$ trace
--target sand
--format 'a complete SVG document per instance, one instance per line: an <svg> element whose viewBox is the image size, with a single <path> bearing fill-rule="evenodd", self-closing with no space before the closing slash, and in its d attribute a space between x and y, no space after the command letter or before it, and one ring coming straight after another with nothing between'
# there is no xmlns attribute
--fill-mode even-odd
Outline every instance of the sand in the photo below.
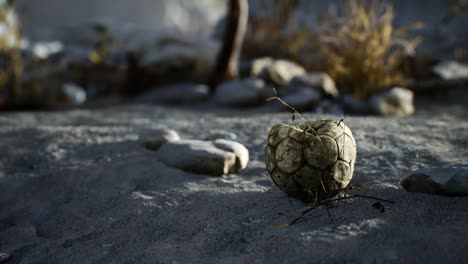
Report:
<svg viewBox="0 0 468 264"><path fill-rule="evenodd" d="M447 197L407 192L399 186L400 177L420 167L468 163L468 106L424 104L418 107L416 115L403 119L372 117L346 117L345 122L353 131L358 147L358 155L353 183L366 188L354 192L393 200L396 204L385 204L385 213L372 207L375 201L359 199L342 202L337 208L320 208L312 212L302 221L288 228L274 227L292 220L305 205L287 197L274 185L264 167L263 152L268 131L276 123L290 121L290 115L249 111L214 111L183 109L154 106L123 105L104 109L57 112L29 112L0 114L0 251L10 254L10 263L338 263L468 263L468 197ZM173 128L185 139L203 139L216 129L233 131L250 152L250 164L242 173L221 177L195 175L167 167L158 161L155 152L142 148L142 142L155 128ZM311 119L318 119L318 115L308 114Z"/></svg>

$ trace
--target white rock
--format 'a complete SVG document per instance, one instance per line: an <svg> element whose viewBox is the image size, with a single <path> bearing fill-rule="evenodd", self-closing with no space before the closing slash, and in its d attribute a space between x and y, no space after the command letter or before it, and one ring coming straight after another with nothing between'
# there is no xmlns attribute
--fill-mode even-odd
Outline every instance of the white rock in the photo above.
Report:
<svg viewBox="0 0 468 264"><path fill-rule="evenodd" d="M226 82L220 85L216 88L215 99L216 103L220 105L227 106L249 106L256 105L263 102L265 100L264 95L265 83L263 80L256 78L247 78L249 79L238 80Z"/></svg>
<svg viewBox="0 0 468 264"><path fill-rule="evenodd" d="M85 89L78 85L73 83L64 83L62 86L62 90L61 90L65 97L67 102L74 105L79 105L84 103L87 99L87 94Z"/></svg>
<svg viewBox="0 0 468 264"><path fill-rule="evenodd" d="M449 80L468 79L468 65L462 64L455 61L446 61L441 63L440 63L433 67L433 71L436 75L445 80Z"/></svg>
<svg viewBox="0 0 468 264"><path fill-rule="evenodd" d="M233 152L236 156L236 170L240 170L245 169L248 163L249 159L249 152L247 148L243 145L237 142L229 140L223 139L218 139L214 141L215 146L221 149L226 151Z"/></svg>
<svg viewBox="0 0 468 264"><path fill-rule="evenodd" d="M251 66L251 75L257 77L265 79L274 83L280 86L285 86L295 77L305 74L305 69L301 66L291 61L285 60L275 60L269 57L261 57L253 60Z"/></svg>
<svg viewBox="0 0 468 264"><path fill-rule="evenodd" d="M288 84L294 77L302 75L305 73L305 69L301 66L293 62L285 60L276 60L268 69L269 78L276 84L283 86Z"/></svg>
<svg viewBox="0 0 468 264"><path fill-rule="evenodd" d="M240 170L245 161L245 156L237 156L233 151L239 152L241 148L235 144L222 144L218 142L218 146L213 141L187 140L179 140L179 141L164 143L157 152L159 160L168 166L197 174L202 174L214 176L220 176L225 174L234 173ZM224 149L218 147L222 145ZM232 150L228 147L231 146Z"/></svg>
<svg viewBox="0 0 468 264"><path fill-rule="evenodd" d="M57 54L63 51L64 49L63 43L59 41L53 41L49 42L38 42L33 44L32 49L33 55L37 58L42 59L46 59L55 54Z"/></svg>
<svg viewBox="0 0 468 264"><path fill-rule="evenodd" d="M179 140L180 140L180 138L177 132L173 130L169 129L157 129L151 132L151 136L146 140L144 144L146 148L153 150L158 150L162 144L169 142L173 142Z"/></svg>
<svg viewBox="0 0 468 264"><path fill-rule="evenodd" d="M402 117L410 115L414 113L414 108L413 101L414 95L412 91L399 87L395 87L389 90L375 95L370 98L369 102L370 106L374 113L385 116L391 116Z"/></svg>
<svg viewBox="0 0 468 264"><path fill-rule="evenodd" d="M272 65L274 61L272 58L268 57L261 57L263 58L258 58L253 60L251 66L251 74L252 76L261 77L265 77L265 73L266 75L268 72L268 68Z"/></svg>
<svg viewBox="0 0 468 264"><path fill-rule="evenodd" d="M454 196L468 196L468 165L463 165L459 166L444 167L428 168L424 168L416 171L402 178L400 183L407 191L432 194Z"/></svg>
<svg viewBox="0 0 468 264"><path fill-rule="evenodd" d="M299 87L304 86L321 91L324 94L333 97L340 95L333 80L328 74L324 73L307 73L305 74L294 77L288 85L295 87Z"/></svg>
<svg viewBox="0 0 468 264"><path fill-rule="evenodd" d="M161 103L172 104L191 103L200 102L208 99L210 94L209 87L203 84L189 83L179 83L155 88L150 91L139 96L134 100L138 103Z"/></svg>

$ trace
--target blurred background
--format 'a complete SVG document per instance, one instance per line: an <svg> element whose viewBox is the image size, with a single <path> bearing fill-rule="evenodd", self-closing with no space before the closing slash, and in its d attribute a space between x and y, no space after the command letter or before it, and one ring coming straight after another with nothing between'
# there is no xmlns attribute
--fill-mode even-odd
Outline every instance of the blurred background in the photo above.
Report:
<svg viewBox="0 0 468 264"><path fill-rule="evenodd" d="M33 35L39 32L53 28L64 26L71 26L86 22L93 22L98 21L119 27L135 26L142 29L153 30L163 30L169 28L176 28L183 31L202 31L207 27L214 24L219 18L225 14L226 8L226 0L202 0L198 1L188 0L138 0L134 1L116 0L85 0L81 1L61 0L30 1L26 0L17 1L17 9L19 13L26 35Z"/></svg>
<svg viewBox="0 0 468 264"><path fill-rule="evenodd" d="M216 101L210 105L223 106L258 106L263 101L232 103L224 104L217 94L230 90L199 86L209 84L215 67L219 50L223 46L229 0L137 0L133 1L115 0L68 0L18 1L1 0L0 37L2 46L0 86L0 109L59 109L126 101L142 103L174 103L181 92L195 96L176 103ZM401 104L415 96L457 98L454 94L465 93L468 76L468 35L466 31L468 0L367 1L363 0L338 1L262 0L245 0L248 4L248 24L238 65L238 82L256 78L264 82L263 86L276 87L280 94L293 100L306 94L310 96L309 102L297 102L307 110L316 110L323 102L357 113L366 113L374 102L373 96L388 90L385 99ZM308 86L324 94L313 104L311 92L298 89L297 86ZM404 88L406 93L390 91L395 87ZM330 79L336 92L330 92L330 84ZM188 83L198 86L186 89ZM259 97L268 97L268 91ZM363 51L356 55L356 50Z"/></svg>
<svg viewBox="0 0 468 264"><path fill-rule="evenodd" d="M62 0L47 0L39 1L17 0L17 8L25 34L39 38L46 32L58 27L78 25L87 22L101 22L118 27L126 27L133 26L141 29L152 30L164 30L170 28L188 32L206 32L211 29L216 22L226 14L226 6L227 0L136 0L131 2L122 0L84 0L80 1ZM467 41L466 23L468 19L468 12L461 12L444 27L440 27L441 20L449 14L454 1L446 0L415 0L411 1L399 0L391 1L395 8L396 18L395 25L407 23L415 20L422 21L427 25L426 31L434 33L433 38L444 38L449 43ZM315 16L325 12L332 6L341 4L339 0L321 1L302 1L300 15L309 17L312 24ZM256 13L268 12L263 6L272 6L281 1L273 1L258 0L250 1L251 7ZM452 35L442 36L445 32Z"/></svg>

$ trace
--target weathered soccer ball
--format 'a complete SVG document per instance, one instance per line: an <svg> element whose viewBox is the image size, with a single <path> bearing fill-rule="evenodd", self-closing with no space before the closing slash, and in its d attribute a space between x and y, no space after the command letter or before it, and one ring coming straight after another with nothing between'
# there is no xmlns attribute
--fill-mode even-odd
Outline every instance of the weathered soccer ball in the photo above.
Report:
<svg viewBox="0 0 468 264"><path fill-rule="evenodd" d="M315 202L335 196L350 183L353 173L357 150L355 140L350 129L343 122L331 120L321 120L314 122L307 122L296 125L278 124L271 129L268 138L268 143L265 149L265 159L266 167L274 183L289 196L297 198L307 203Z"/></svg>

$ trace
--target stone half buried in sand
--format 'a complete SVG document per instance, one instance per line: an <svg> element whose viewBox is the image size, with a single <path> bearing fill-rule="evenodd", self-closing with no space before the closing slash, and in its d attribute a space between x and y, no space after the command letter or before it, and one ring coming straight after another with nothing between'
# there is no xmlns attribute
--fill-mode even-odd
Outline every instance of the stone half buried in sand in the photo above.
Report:
<svg viewBox="0 0 468 264"><path fill-rule="evenodd" d="M314 122L307 122L297 125L277 124L269 132L267 145L265 149L265 159L266 167L274 183L289 196L297 198L307 203L318 201L332 197L348 185L352 177L357 153L356 143L351 131L343 122L331 120L322 120Z"/></svg>
<svg viewBox="0 0 468 264"><path fill-rule="evenodd" d="M455 196L468 196L468 165L456 165L454 166L428 168L423 168L403 177L400 183L407 191L412 192L425 193L438 195Z"/></svg>
<svg viewBox="0 0 468 264"><path fill-rule="evenodd" d="M238 172L246 167L249 160L249 153L246 147L237 142L223 139L218 139L214 141L188 140L181 140L164 143L159 149L157 153L159 160L168 166L180 169L188 172L213 176L221 176L227 174Z"/></svg>

